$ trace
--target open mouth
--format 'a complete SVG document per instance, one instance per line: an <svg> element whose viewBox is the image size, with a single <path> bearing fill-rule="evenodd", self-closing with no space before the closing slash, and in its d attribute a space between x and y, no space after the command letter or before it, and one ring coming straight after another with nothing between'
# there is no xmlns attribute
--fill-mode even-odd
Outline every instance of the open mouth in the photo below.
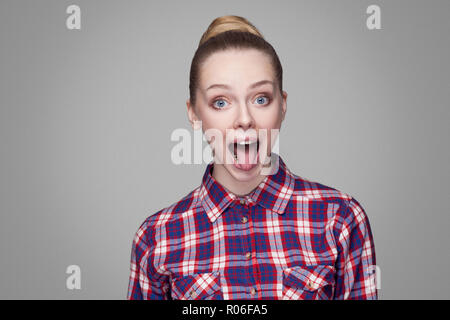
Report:
<svg viewBox="0 0 450 320"><path fill-rule="evenodd" d="M228 146L230 152L233 156L235 162L243 164L244 163L249 163L255 161L257 153L258 153L260 144L258 139L254 141L231 142Z"/></svg>

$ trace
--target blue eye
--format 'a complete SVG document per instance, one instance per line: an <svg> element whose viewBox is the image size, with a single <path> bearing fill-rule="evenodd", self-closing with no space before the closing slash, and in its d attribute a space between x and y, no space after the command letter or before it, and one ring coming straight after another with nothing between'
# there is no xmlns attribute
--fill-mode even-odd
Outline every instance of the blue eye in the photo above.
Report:
<svg viewBox="0 0 450 320"><path fill-rule="evenodd" d="M225 100L221 99L218 99L213 102L213 106L218 109L220 109L224 107L225 107L225 102L226 104ZM215 104L218 102L221 102L220 105Z"/></svg>
<svg viewBox="0 0 450 320"><path fill-rule="evenodd" d="M267 97L263 96L259 97L255 100L259 102L263 101L261 102L263 102L262 104L264 104L264 99L266 100L266 105L269 101L269 99ZM256 104L260 104L261 103L258 103Z"/></svg>

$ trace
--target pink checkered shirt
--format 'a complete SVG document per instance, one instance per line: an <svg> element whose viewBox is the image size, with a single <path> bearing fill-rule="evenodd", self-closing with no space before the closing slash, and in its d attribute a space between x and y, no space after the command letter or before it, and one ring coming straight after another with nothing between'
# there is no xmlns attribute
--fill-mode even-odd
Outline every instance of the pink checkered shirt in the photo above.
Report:
<svg viewBox="0 0 450 320"><path fill-rule="evenodd" d="M127 299L338 299L377 299L376 278L376 264L373 238L368 218L363 208L353 197L335 189L316 182L309 181L290 172L283 160L279 157L279 170L274 175L268 175L249 195L239 196L229 192L212 177L213 162L207 165L201 185L177 202L148 217L136 232L132 245L131 264Z"/></svg>

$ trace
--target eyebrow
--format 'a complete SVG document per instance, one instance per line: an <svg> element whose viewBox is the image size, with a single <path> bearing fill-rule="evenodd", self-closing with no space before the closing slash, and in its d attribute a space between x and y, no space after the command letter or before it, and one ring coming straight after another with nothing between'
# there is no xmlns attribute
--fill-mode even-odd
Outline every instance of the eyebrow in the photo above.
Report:
<svg viewBox="0 0 450 320"><path fill-rule="evenodd" d="M269 84L273 85L273 81L267 80L261 80L249 86L250 90L251 89L261 86L265 84ZM230 89L230 86L229 86L225 84L214 84L210 86L206 89L206 91L213 88L219 88Z"/></svg>

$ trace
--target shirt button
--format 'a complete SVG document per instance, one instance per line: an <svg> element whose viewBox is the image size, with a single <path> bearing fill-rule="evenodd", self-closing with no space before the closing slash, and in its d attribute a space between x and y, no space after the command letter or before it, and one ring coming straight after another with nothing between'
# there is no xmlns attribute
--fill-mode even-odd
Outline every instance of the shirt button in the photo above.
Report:
<svg viewBox="0 0 450 320"><path fill-rule="evenodd" d="M192 292L191 290L189 294L191 298L195 299L197 295L195 291L193 289Z"/></svg>
<svg viewBox="0 0 450 320"><path fill-rule="evenodd" d="M243 205L245 204L245 200L240 200L240 204Z"/></svg>
<svg viewBox="0 0 450 320"><path fill-rule="evenodd" d="M246 256L247 259L250 259L252 257L252 253L251 252L247 252L245 256Z"/></svg>
<svg viewBox="0 0 450 320"><path fill-rule="evenodd" d="M307 283L307 287L312 290L318 289L317 288L317 287L315 283L313 281L309 280Z"/></svg>
<svg viewBox="0 0 450 320"><path fill-rule="evenodd" d="M253 297L256 293L256 290L253 286L250 290L250 293Z"/></svg>
<svg viewBox="0 0 450 320"><path fill-rule="evenodd" d="M248 219L248 218L244 216L244 217L241 218L241 222L243 223L247 223Z"/></svg>

